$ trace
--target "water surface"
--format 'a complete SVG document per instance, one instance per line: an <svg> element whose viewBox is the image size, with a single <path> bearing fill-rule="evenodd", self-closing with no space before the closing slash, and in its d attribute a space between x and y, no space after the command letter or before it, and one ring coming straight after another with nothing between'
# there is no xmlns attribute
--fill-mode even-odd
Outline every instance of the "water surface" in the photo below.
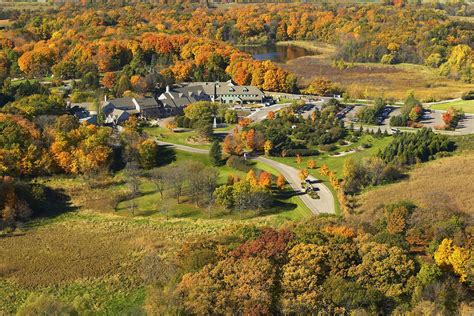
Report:
<svg viewBox="0 0 474 316"><path fill-rule="evenodd" d="M307 49L301 47L290 45L263 45L261 46L239 46L238 48L242 51L252 54L253 58L257 60L270 60L275 62L284 63L290 60L306 56L315 55L315 53Z"/></svg>

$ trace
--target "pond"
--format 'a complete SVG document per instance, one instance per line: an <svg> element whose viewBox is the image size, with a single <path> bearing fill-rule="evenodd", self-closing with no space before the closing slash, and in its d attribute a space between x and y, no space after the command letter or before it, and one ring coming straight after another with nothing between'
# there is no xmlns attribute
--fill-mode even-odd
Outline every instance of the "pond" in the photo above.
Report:
<svg viewBox="0 0 474 316"><path fill-rule="evenodd" d="M239 46L238 49L245 52L252 54L253 58L257 60L270 60L275 62L284 63L290 60L306 56L315 55L315 53L309 50L304 48L291 45L263 45L261 46Z"/></svg>

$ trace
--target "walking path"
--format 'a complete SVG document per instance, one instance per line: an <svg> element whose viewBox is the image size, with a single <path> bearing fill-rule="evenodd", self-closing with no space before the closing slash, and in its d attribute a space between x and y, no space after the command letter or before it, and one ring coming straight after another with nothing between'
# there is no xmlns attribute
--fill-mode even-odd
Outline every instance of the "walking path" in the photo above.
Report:
<svg viewBox="0 0 474 316"><path fill-rule="evenodd" d="M326 185L320 182L315 178L309 175L308 179L312 182L312 186L316 189L321 199L313 199L307 194L303 194L298 195L305 205L310 209L313 214L328 213L335 214L335 201L332 193ZM270 166L275 169L284 176L289 184L295 192L301 192L301 187L299 175L299 171L291 166L263 157L256 157L255 160ZM188 146L170 143L156 140L158 144L172 147L176 149L192 153L204 154L208 154L208 150L195 148Z"/></svg>

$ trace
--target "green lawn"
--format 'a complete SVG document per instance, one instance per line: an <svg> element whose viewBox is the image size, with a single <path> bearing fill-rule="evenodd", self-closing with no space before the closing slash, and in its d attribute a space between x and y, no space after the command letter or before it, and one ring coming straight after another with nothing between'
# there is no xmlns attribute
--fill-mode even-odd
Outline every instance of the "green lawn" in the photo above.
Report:
<svg viewBox="0 0 474 316"><path fill-rule="evenodd" d="M316 163L316 169L308 170L311 174L326 184L336 198L337 194L329 183L329 179L325 176L321 176L318 169L325 163L331 171L335 172L338 177L342 179L342 170L345 159L351 157L357 161L374 155L381 149L388 145L391 141L393 137L388 137L377 139L370 135L363 135L357 142L347 146L340 146L337 151L340 152L346 151L361 146L361 144L370 144L371 148L364 149L344 156L336 157L331 157L327 152L318 156L306 157L302 157L302 163L297 165L295 157L271 157L275 160L292 166L298 169L303 169L307 167L307 160L314 159ZM340 214L339 202L335 198L336 213Z"/></svg>
<svg viewBox="0 0 474 316"><path fill-rule="evenodd" d="M212 143L202 144L193 142L192 139L197 136L196 132L191 129L183 129L179 131L174 132L162 127L145 127L144 130L147 133L152 136L157 136L158 140L171 143L178 144L201 149L210 149ZM233 129L235 126L233 123L225 127L217 128L214 131L215 136L222 140L226 133Z"/></svg>
<svg viewBox="0 0 474 316"><path fill-rule="evenodd" d="M140 186L141 195L133 200L136 206L135 214L131 214L130 201L124 201L118 204L117 210L118 214L126 216L141 216L183 218L206 219L210 217L213 219L223 219L234 220L239 219L254 220L260 218L264 218L276 223L280 223L287 220L298 220L310 217L311 212L293 192L289 187L282 191L274 190L275 198L274 205L269 209L257 215L252 211L246 211L241 214L237 212L230 212L216 205L211 208L210 216L208 210L188 202L185 196L179 205L175 199L169 197L161 198L154 185L147 178L142 178ZM207 166L211 165L208 155L201 154L197 154L176 150L176 155L173 160L176 162L191 161L198 161ZM224 165L218 167L220 175L219 182L222 184L226 183L229 175L237 176L244 179L247 174ZM276 176L279 175L277 171L261 163L255 163L254 168L266 171ZM117 191L124 187L122 185L117 187Z"/></svg>
<svg viewBox="0 0 474 316"><path fill-rule="evenodd" d="M201 149L209 149L211 144L196 144L190 141L189 142L189 138L196 137L196 131L189 129L183 129L183 131L175 132L171 131L168 129L160 127L147 127L143 130L147 133L152 136L156 136L158 140L166 142L188 146Z"/></svg>
<svg viewBox="0 0 474 316"><path fill-rule="evenodd" d="M358 160L374 155L381 149L388 145L391 141L393 137L386 137L378 139L370 135L363 135L357 142L347 146L339 146L337 152L343 152L361 146L361 144L370 144L371 148L364 149L344 156L336 157L332 157L327 153L323 153L318 156L306 157L302 157L302 162L299 166L296 162L295 157L271 157L275 160L292 166L299 169L306 168L307 161L310 159L314 159L318 168L310 171L310 172L318 177L322 177L319 174L319 167L324 164L328 165L329 169L334 172L341 178L343 165L346 158L352 157L353 159Z"/></svg>
<svg viewBox="0 0 474 316"><path fill-rule="evenodd" d="M470 113L474 114L474 100L459 100L461 101L450 102L437 104L430 106L431 109L438 110L446 110L451 107L452 107L463 110L466 113Z"/></svg>

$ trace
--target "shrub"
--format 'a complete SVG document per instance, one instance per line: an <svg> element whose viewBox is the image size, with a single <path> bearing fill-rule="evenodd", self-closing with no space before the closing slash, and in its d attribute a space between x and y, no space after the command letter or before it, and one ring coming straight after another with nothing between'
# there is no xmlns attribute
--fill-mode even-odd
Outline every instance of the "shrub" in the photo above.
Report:
<svg viewBox="0 0 474 316"><path fill-rule="evenodd" d="M320 145L319 148L322 151L326 152L333 151L337 149L337 146L333 144L322 144L324 145Z"/></svg>
<svg viewBox="0 0 474 316"><path fill-rule="evenodd" d="M45 294L31 294L28 298L23 305L21 305L17 312L17 315L71 315L75 314L75 310L72 306Z"/></svg>
<svg viewBox="0 0 474 316"><path fill-rule="evenodd" d="M472 90L462 95L462 99L465 100L474 100L474 90L473 92Z"/></svg>
<svg viewBox="0 0 474 316"><path fill-rule="evenodd" d="M93 92L87 91L83 91L75 90L71 95L71 101L74 102L91 102L93 101L95 97L95 93Z"/></svg>
<svg viewBox="0 0 474 316"><path fill-rule="evenodd" d="M226 164L227 166L232 168L243 172L247 172L250 171L251 168L249 162L242 157L234 155L232 155L227 159Z"/></svg>
<svg viewBox="0 0 474 316"><path fill-rule="evenodd" d="M282 156L285 157L294 157L298 155L301 156L314 156L319 155L319 151L315 149L287 149L282 151Z"/></svg>
<svg viewBox="0 0 474 316"><path fill-rule="evenodd" d="M395 115L397 116L392 116L390 119L390 125L393 126L398 127L407 126L409 118L408 115Z"/></svg>

